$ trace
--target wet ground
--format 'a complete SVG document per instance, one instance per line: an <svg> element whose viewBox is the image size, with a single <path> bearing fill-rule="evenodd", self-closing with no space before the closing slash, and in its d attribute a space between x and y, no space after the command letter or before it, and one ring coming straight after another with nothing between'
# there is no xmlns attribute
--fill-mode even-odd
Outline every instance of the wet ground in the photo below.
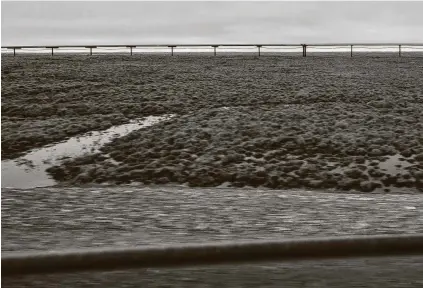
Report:
<svg viewBox="0 0 423 288"><path fill-rule="evenodd" d="M188 183L196 187L216 187L230 181L234 187L266 187L278 189L296 188L354 190L366 192L384 190L395 193L400 189L423 191L423 74L421 57L335 57L288 57L244 55L215 57L205 55L197 57L182 55L175 57L139 54L132 56L115 55L47 57L46 56L2 57L2 157L11 159L35 149L90 131L107 129L144 116L174 114L179 117L117 139L101 149L103 159L90 155L77 160L71 159L53 167L48 171L56 181L69 184L142 182L146 184ZM374 168L362 164L367 160L373 163ZM340 169L343 173L331 173L334 168ZM119 164L109 165L111 159Z"/></svg>
<svg viewBox="0 0 423 288"><path fill-rule="evenodd" d="M117 187L12 189L2 189L2 251L23 251L91 247L114 245L122 246L232 240L274 239L313 236L423 233L423 195L354 194L254 189L193 189L182 187L140 187ZM289 287L420 287L423 283L423 257L398 257L394 258L317 261L187 268L183 269L150 269L102 273L86 273L49 276L36 276L1 280L7 287L74 287L280 287L285 284Z"/></svg>
<svg viewBox="0 0 423 288"><path fill-rule="evenodd" d="M46 169L54 165L58 165L64 160L79 157L83 155L97 153L102 146L117 137L121 137L135 130L152 125L168 117L149 116L142 119L133 120L126 124L114 126L104 131L92 131L85 134L70 138L66 141L44 146L44 147L35 149L21 157L11 160L2 161L1 166L1 187L25 188L44 187L56 185L56 181L46 172Z"/></svg>
<svg viewBox="0 0 423 288"><path fill-rule="evenodd" d="M118 245L123 246L233 240L273 239L316 236L423 233L423 194L412 194L407 184L411 177L421 177L422 129L422 106L421 58L310 58L202 57L195 59L184 57L93 57L89 58L69 56L61 58L19 57L2 60L2 127L2 152L8 157L29 153L13 162L2 162L2 187L17 187L25 189L2 188L2 251L26 251ZM240 150L247 160L265 159L268 149L261 144L278 135L305 136L285 145L289 152L300 144L312 152L318 148L332 157L320 168L337 169L342 173L354 162L371 165L367 152L388 157L377 162L374 171L395 176L414 165L413 173L400 181L409 193L368 194L327 193L292 190L213 188L106 186L79 188L31 188L55 184L44 171L67 157L73 158L85 152L92 153L116 135L113 129L69 139L84 132L104 129L148 115L161 115L179 113L178 123L156 125L119 141L107 151L112 156L104 162L117 161L162 167L165 163L154 160L207 164L207 156L216 156L214 148L228 147L223 160L230 159L240 133L255 145ZM423 287L423 257L397 257L391 258L295 262L172 269L149 269L102 273L87 273L2 279L2 285L9 287L282 287ZM213 135L219 136L208 151L204 141L209 135L200 132L209 125ZM163 152L176 150L173 142L180 142L181 148L191 148L176 158ZM135 122L122 127L121 136L139 126ZM142 151L151 144L160 151ZM282 160L268 155L277 167ZM205 178L193 172L192 179ZM184 171L194 172L189 164ZM311 173L308 166L301 174ZM351 153L355 158L344 161ZM298 161L289 155L287 161ZM370 169L360 174L370 175ZM360 144L364 150L354 149ZM67 139L64 143L52 143Z"/></svg>

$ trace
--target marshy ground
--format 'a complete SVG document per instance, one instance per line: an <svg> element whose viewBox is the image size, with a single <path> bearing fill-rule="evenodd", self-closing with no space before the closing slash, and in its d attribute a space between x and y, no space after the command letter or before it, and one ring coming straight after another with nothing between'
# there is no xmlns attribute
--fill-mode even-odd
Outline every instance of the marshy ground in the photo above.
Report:
<svg viewBox="0 0 423 288"><path fill-rule="evenodd" d="M73 185L99 183L185 184L191 186L244 186L278 188L299 188L355 190L366 192L377 191L423 191L423 62L422 57L339 57L217 56L107 56L38 56L2 57L2 158L15 158L32 149L92 130L101 130L139 118L152 115L177 114L173 119L131 133L104 146L98 153L68 160L47 170L56 181Z"/></svg>
<svg viewBox="0 0 423 288"><path fill-rule="evenodd" d="M423 189L423 57L316 57L194 56L107 56L36 56L2 57L2 159L17 161L31 169L33 155L74 143L86 132L101 131L145 117L175 114L173 118L132 132L82 156L75 151L68 160L52 159L43 166L62 187L20 189L2 188L2 251L23 251L91 247L110 245L124 246L149 244L345 235L422 233L422 194L413 194ZM116 287L117 283L122 287L282 287L422 287L422 257L396 257L390 258L272 263L174 269L151 269L105 273L86 273L1 279L7 287ZM356 192L382 192L368 195ZM317 190L331 191L337 193L322 193Z"/></svg>

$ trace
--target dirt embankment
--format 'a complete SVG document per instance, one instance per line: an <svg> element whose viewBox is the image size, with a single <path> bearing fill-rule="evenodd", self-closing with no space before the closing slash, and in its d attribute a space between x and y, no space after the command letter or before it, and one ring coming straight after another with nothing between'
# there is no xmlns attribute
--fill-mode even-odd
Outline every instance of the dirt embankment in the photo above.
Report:
<svg viewBox="0 0 423 288"><path fill-rule="evenodd" d="M347 193L328 193L255 189L232 189L164 187L122 187L72 188L2 189L2 251L31 251L52 249L58 251L63 249L147 245L202 243L210 241L279 240L288 238L386 234L423 233L423 195L398 195L394 194L354 195ZM421 287L423 283L422 273L423 257L397 257L345 259L319 261L298 261L275 263L260 263L240 265L206 266L166 269L136 269L127 271L74 273L51 275L39 275L15 278L3 277L2 284L8 287L64 287L68 288L81 287L205 287L264 287L268 288L291 287L331 287L336 288L381 287L389 288L408 287Z"/></svg>

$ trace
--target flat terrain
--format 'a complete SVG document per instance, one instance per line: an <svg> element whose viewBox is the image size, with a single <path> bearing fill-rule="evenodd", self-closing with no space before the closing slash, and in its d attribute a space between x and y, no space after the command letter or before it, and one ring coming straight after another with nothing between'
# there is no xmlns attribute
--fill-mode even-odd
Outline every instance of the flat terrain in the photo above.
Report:
<svg viewBox="0 0 423 288"><path fill-rule="evenodd" d="M355 235L423 233L423 195L319 193L293 190L289 191L258 189L233 189L166 187L139 188L127 186L115 187L77 188L43 188L24 190L2 189L2 251L21 251L91 247L115 245L122 246L232 240L274 239L339 235ZM421 287L423 283L423 257L397 257L385 258L270 263L175 269L149 269L101 273L83 273L49 276L36 276L16 278L2 278L2 284L7 287L45 287L255 287Z"/></svg>
<svg viewBox="0 0 423 288"><path fill-rule="evenodd" d="M117 245L121 246L230 240L274 239L283 237L423 233L422 194L413 193L423 190L423 58L369 57L319 57L189 56L107 56L36 56L2 57L2 158L12 159L32 150L88 131L101 130L149 115L177 114L171 119L131 133L106 145L97 154L71 159L47 170L64 187L27 189L2 189L2 251L25 251ZM396 258L298 262L177 269L151 269L104 273L87 273L2 279L2 285L9 287L280 287L420 287L423 283L423 257L396 257ZM199 187L195 188L164 186L170 182ZM92 182L120 184L118 186L92 186ZM243 188L204 188L204 186L234 186ZM358 190L363 192L346 194L342 190ZM320 190L333 190L322 194Z"/></svg>
<svg viewBox="0 0 423 288"><path fill-rule="evenodd" d="M173 119L148 128L136 131L105 146L99 154L71 160L48 170L56 181L73 184L113 182L118 183L140 182L146 184L184 183L193 186L217 186L222 185L280 188L307 188L369 191L423 190L423 68L423 57L321 57L189 56L109 56L38 56L2 57L2 158L13 158L32 148L62 140L87 131L105 129L115 124L127 123L131 119L151 115L178 114Z"/></svg>

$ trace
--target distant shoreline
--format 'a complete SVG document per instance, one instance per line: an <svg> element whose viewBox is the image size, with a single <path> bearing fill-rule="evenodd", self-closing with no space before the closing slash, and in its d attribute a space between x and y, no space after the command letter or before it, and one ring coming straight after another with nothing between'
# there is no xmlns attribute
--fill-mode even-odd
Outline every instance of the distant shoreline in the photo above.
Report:
<svg viewBox="0 0 423 288"><path fill-rule="evenodd" d="M135 51L131 56L129 52L122 51L114 52L105 52L103 51L93 52L93 55L89 55L89 51L67 52L62 51L60 52L55 51L54 56L107 56L111 56L115 55L133 57L146 55L151 56L171 56L170 51L146 52ZM383 51L373 52L368 51L364 52L359 51L354 52L353 57L366 56L377 56L381 55L386 56L393 56L398 57L398 52ZM260 57L273 56L289 56L302 57L302 53L297 51L295 52L261 52ZM308 52L306 57L313 56L345 56L350 57L350 52ZM244 55L249 56L258 56L256 51L242 51L229 52L219 51L216 56L228 56L233 55L240 56ZM176 51L173 56L214 56L213 52L206 51L204 52L190 52ZM16 53L16 57L21 56L51 56L51 52L47 51L39 52L24 52L20 51ZM419 57L423 56L423 50L416 52L402 52L401 57L419 56ZM7 52L2 51L1 56L9 56L13 57L13 51Z"/></svg>

